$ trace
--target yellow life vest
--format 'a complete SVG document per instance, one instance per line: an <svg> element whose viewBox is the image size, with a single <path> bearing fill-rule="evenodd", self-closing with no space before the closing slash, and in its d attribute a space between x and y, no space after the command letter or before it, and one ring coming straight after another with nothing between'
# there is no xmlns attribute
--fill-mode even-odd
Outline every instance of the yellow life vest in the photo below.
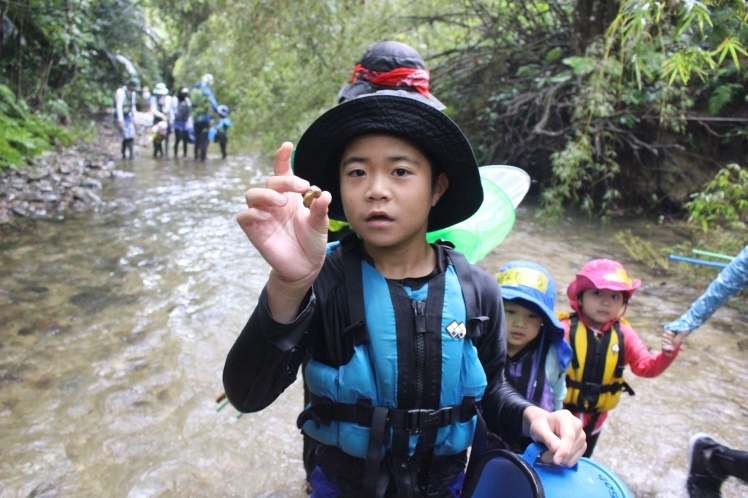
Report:
<svg viewBox="0 0 748 498"><path fill-rule="evenodd" d="M567 395L564 401L565 407L572 411L591 413L599 413L613 409L619 402L621 391L626 391L633 395L633 389L622 379L625 365L624 350L624 336L617 320L613 325L609 333L604 333L597 337L594 331L587 329L576 313L570 314L559 314L560 319L570 318L569 342L573 351L572 363L566 375ZM628 325L622 318L621 323Z"/></svg>

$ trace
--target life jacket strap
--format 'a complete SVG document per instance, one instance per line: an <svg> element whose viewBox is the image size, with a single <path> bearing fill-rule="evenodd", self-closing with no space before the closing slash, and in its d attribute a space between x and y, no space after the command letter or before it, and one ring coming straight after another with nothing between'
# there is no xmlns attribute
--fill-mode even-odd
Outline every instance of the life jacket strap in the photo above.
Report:
<svg viewBox="0 0 748 498"><path fill-rule="evenodd" d="M483 322L487 321L488 317L481 315L478 307L476 290L472 278L472 274L469 263L463 254L445 245L445 249L454 268L461 286L467 312L467 329L466 337L475 341L479 339L482 333L482 328Z"/></svg>
<svg viewBox="0 0 748 498"><path fill-rule="evenodd" d="M387 411L386 407L379 406L373 408L371 423L372 430L368 444L366 461L364 469L363 489L365 498L377 498L385 495L386 488L388 479L379 477L387 472L382 472L381 449L387 438Z"/></svg>
<svg viewBox="0 0 748 498"><path fill-rule="evenodd" d="M566 379L566 384L568 388L579 389L578 405L565 405L566 408L572 411L587 413L597 413L598 411L595 407L597 403L591 403L589 399L597 399L598 395L606 393L616 393L620 391L626 392L630 395L635 395L634 391L628 383L624 382L603 385L589 382L579 382L574 380L567 376Z"/></svg>
<svg viewBox="0 0 748 498"><path fill-rule="evenodd" d="M574 380L567 376L566 381L567 387L578 389L584 392L593 394L616 393L620 391L628 392L631 396L635 394L630 385L625 382L619 382L611 384L600 384L589 382L579 382Z"/></svg>
<svg viewBox="0 0 748 498"><path fill-rule="evenodd" d="M394 429L402 429L412 434L418 433L424 430L447 427L456 422L468 422L479 411L474 396L466 396L460 404L434 409L401 409L391 408L387 410L386 415L387 427ZM328 425L333 421L355 423L364 427L372 427L372 421L377 407L371 406L371 400L364 398L360 399L356 404L337 403L327 398L313 396L312 406L302 412L297 419L297 427L301 428L305 422L312 420L318 426L322 424Z"/></svg>

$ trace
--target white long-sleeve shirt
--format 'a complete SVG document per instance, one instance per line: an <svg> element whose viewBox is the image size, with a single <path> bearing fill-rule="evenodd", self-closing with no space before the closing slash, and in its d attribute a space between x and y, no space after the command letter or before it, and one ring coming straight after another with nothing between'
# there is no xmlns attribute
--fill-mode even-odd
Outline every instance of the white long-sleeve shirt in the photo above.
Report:
<svg viewBox="0 0 748 498"><path fill-rule="evenodd" d="M173 123L175 114L175 98L168 95L152 95L150 101L150 107L153 114L170 123ZM161 103L161 111L159 111L159 99L164 99Z"/></svg>
<svg viewBox="0 0 748 498"><path fill-rule="evenodd" d="M117 120L119 122L124 122L124 117L123 108L127 94L127 88L128 87L124 86L117 89L115 93L115 105ZM129 111L128 115L134 116L134 111L136 108L136 96L134 91L130 92L131 102L130 113Z"/></svg>

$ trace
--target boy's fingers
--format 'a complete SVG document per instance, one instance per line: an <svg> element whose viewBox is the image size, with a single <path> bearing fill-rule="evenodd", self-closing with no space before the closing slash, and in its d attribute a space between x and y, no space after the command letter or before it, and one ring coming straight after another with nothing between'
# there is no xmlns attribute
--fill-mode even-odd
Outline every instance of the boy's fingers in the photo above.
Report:
<svg viewBox="0 0 748 498"><path fill-rule="evenodd" d="M329 220L327 214L329 205L332 199L331 194L324 190L319 197L313 200L310 207L309 220L310 225L316 230L321 231L328 231Z"/></svg>
<svg viewBox="0 0 748 498"><path fill-rule="evenodd" d="M249 236L258 222L266 221L271 218L271 215L265 211L253 208L243 210L237 213L236 218L237 222L244 232Z"/></svg>
<svg viewBox="0 0 748 498"><path fill-rule="evenodd" d="M274 173L276 176L281 175L292 175L291 158L293 150L293 144L290 142L284 142L276 152L275 154Z"/></svg>
<svg viewBox="0 0 748 498"><path fill-rule="evenodd" d="M284 206L288 201L287 197L273 189L267 188L251 188L245 194L246 205L250 208L254 208L266 206Z"/></svg>
<svg viewBox="0 0 748 498"><path fill-rule="evenodd" d="M554 412L554 418L556 418L556 428L555 433L559 439L559 443L555 449L554 463L569 466L574 465L580 456L583 454L586 447L585 441L586 437L582 429L581 421L570 414L565 416L567 412Z"/></svg>

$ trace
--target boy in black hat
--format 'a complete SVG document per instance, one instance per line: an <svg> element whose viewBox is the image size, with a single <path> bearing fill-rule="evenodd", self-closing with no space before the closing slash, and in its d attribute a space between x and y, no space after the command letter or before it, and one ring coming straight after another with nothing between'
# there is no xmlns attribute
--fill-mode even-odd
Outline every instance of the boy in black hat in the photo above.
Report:
<svg viewBox="0 0 748 498"><path fill-rule="evenodd" d="M507 438L531 435L548 446L556 464L574 465L586 448L580 422L565 411L549 413L528 403L503 380L506 332L499 288L494 278L445 245L427 243L425 233L464 221L478 209L483 198L478 168L470 145L458 127L439 110L402 92L389 91L350 100L324 113L303 135L294 154L295 176L290 167L292 144L286 143L276 152L275 173L262 188L250 189L246 194L248 208L237 215L238 223L272 268L256 309L228 355L224 371L224 385L230 402L243 413L262 410L294 381L305 354L311 354L305 377L313 395L311 404L299 417L297 425L323 445L312 479L315 496L362 494L368 496L456 496L462 485L468 451L481 410L489 429ZM327 249L328 219L346 220L355 232L333 249ZM313 183L324 191L306 207L302 196Z"/></svg>

